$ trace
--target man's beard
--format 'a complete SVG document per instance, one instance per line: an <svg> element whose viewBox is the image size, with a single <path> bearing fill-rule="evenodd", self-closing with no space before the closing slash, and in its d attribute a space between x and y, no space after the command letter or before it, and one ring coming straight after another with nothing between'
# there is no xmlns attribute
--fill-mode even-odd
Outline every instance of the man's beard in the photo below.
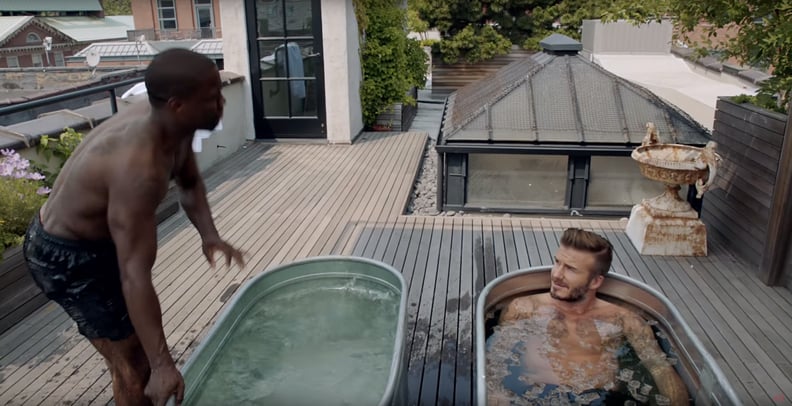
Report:
<svg viewBox="0 0 792 406"><path fill-rule="evenodd" d="M584 286L578 287L570 290L568 297L562 297L558 295L551 289L550 294L553 299L559 300L567 302L578 302L582 300L585 296L585 294L588 289L588 283Z"/></svg>

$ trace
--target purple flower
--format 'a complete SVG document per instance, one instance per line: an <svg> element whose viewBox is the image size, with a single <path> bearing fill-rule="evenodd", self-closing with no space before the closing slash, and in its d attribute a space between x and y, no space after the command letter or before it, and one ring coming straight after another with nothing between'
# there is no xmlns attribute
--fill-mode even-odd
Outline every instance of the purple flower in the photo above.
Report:
<svg viewBox="0 0 792 406"><path fill-rule="evenodd" d="M44 186L40 187L39 187L36 192L39 195L48 195L51 191L52 190L48 187Z"/></svg>

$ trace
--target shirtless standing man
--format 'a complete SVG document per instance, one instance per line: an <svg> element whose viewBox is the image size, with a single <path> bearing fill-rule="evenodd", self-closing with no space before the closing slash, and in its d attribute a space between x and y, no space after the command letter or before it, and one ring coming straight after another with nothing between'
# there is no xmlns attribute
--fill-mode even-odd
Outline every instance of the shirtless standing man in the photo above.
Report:
<svg viewBox="0 0 792 406"><path fill-rule="evenodd" d="M232 259L240 266L244 265L242 253L220 238L213 222L205 190L191 145L193 134L198 129L214 129L221 117L225 100L221 92L221 79L214 63L202 55L183 49L172 49L158 54L149 65L145 77L149 103L138 103L117 114L93 130L73 153L58 177L48 200L28 228L23 251L33 278L48 297L58 303L76 322L79 330L105 359L112 374L114 399L118 405L163 404L174 394L178 404L183 399L184 381L169 352L163 329L160 305L152 281L152 272L157 250L156 209L165 196L171 179L179 186L181 206L201 236L203 253L213 267L216 251L224 254L228 267Z"/></svg>
<svg viewBox="0 0 792 406"><path fill-rule="evenodd" d="M687 405L689 401L686 388L658 345L652 330L644 320L631 311L595 297L597 290L602 284L612 262L612 246L606 239L594 233L578 229L568 229L563 234L551 273L551 288L549 293L520 297L512 300L502 312L498 329L489 342L488 359L488 378L493 377L497 388L502 384L501 390L494 390L489 396L489 404L509 404L514 397L540 402L554 391L569 400L586 400L596 404L609 403L607 396L613 396L617 383L618 362L617 352L627 340L652 376L660 394L666 397L669 405ZM507 359L513 354L519 354L519 360ZM514 394L503 393L505 387ZM493 347L499 347L498 352L493 352ZM500 365L491 366L491 361Z"/></svg>

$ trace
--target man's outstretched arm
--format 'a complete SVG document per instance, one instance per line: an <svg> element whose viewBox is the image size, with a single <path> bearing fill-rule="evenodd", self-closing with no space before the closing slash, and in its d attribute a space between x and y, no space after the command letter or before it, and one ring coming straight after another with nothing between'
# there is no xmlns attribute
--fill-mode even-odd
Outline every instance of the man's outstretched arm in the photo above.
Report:
<svg viewBox="0 0 792 406"><path fill-rule="evenodd" d="M151 270L156 259L157 241L155 215L156 207L164 192L165 179L144 178L133 181L136 185L123 185L119 182L111 186L108 205L108 223L112 238L116 246L119 264L122 290L132 324L144 350L152 371L145 393L156 404L163 404L168 397L175 394L178 404L182 399L184 387L183 380L175 365L168 348L162 325L161 309L152 281Z"/></svg>
<svg viewBox="0 0 792 406"><path fill-rule="evenodd" d="M647 369L651 374L660 393L669 399L671 405L689 405L689 397L687 389L679 376L667 359L665 354L658 345L652 330L646 322L633 314L625 316L625 332L630 343Z"/></svg>
<svg viewBox="0 0 792 406"><path fill-rule="evenodd" d="M214 251L220 251L225 254L226 263L229 267L232 259L240 266L244 266L244 261L242 253L221 239L213 221L206 195L206 189L198 168L194 153L190 149L184 164L177 173L175 180L180 189L180 202L190 220L198 231L202 239L204 255L214 267Z"/></svg>

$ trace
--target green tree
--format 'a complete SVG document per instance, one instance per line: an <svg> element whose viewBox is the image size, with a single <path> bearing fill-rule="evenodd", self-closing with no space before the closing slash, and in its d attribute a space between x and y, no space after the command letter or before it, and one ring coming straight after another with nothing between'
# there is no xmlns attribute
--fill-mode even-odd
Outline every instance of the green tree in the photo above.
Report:
<svg viewBox="0 0 792 406"><path fill-rule="evenodd" d="M675 17L675 23L682 38L692 43L697 49L716 53L726 58L733 57L749 65L768 69L774 76L761 84L760 97L778 97L778 107L786 112L792 87L792 0L670 0L670 11ZM702 40L692 40L689 34L697 28L706 32L706 37Z"/></svg>
<svg viewBox="0 0 792 406"><path fill-rule="evenodd" d="M414 99L406 94L411 87L422 87L425 82L427 56L417 41L407 38L407 20L406 11L399 6L400 0L355 0L355 10L359 28L361 32L361 58L363 79L360 90L364 124L369 127L375 123L377 117L391 105L398 102L415 103Z"/></svg>
<svg viewBox="0 0 792 406"><path fill-rule="evenodd" d="M498 36L529 49L537 49L539 41L553 32L557 32L580 39L580 28L584 19L601 19L606 20L627 19L632 21L641 22L659 18L666 9L665 0L479 0L413 0L413 6L421 18L440 31L444 40L462 40L457 36L466 29L473 29L474 34L471 41L482 35L483 26L491 26ZM474 50L482 45L473 42L450 48L470 48L472 53L482 55L490 53Z"/></svg>
<svg viewBox="0 0 792 406"><path fill-rule="evenodd" d="M132 15L131 0L102 0L102 5L105 15Z"/></svg>

